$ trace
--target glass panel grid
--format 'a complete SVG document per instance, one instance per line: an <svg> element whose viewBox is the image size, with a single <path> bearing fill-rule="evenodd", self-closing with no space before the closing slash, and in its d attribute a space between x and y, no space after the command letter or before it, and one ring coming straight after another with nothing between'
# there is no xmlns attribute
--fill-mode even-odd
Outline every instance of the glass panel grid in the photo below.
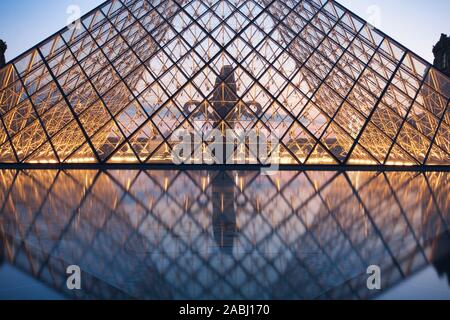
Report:
<svg viewBox="0 0 450 320"><path fill-rule="evenodd" d="M81 23L69 26L13 61L0 72L0 147L0 163L16 159L20 162L54 162L56 154L61 162L121 162L150 161L152 153L162 154L173 147L172 134L179 128L190 128L195 133L203 135L214 128L234 128L264 130L279 137L282 163L322 164L449 165L449 154L447 134L448 120L449 79L413 53L359 18L334 1L299 0L266 2L254 0L130 1L110 0L82 18ZM60 146L62 131L75 137L82 133L82 140ZM217 100L221 88L230 94L231 100L227 103ZM221 78L225 73L231 81Z"/></svg>

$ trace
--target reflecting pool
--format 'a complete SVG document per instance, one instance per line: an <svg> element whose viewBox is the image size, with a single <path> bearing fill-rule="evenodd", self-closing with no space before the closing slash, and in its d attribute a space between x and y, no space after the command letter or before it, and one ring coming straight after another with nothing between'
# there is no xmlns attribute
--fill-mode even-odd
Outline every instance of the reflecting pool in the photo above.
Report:
<svg viewBox="0 0 450 320"><path fill-rule="evenodd" d="M368 172L282 171L269 176L253 171L87 170L1 170L0 176L0 298L155 299L339 299L408 298L413 293L422 298L431 290L434 298L450 298L450 205L449 172ZM69 291L66 285L66 268L71 265L79 265L82 271L82 291ZM367 269L371 264L381 267L382 290L368 290L367 285Z"/></svg>

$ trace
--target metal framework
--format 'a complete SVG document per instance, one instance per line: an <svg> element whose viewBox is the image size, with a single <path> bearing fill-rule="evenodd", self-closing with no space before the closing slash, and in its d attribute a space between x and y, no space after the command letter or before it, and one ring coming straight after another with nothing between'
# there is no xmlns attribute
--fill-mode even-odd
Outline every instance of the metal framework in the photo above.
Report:
<svg viewBox="0 0 450 320"><path fill-rule="evenodd" d="M280 172L274 176L265 176L258 172L216 171L162 171L32 170L27 171L5 170L0 172L0 237L4 260L15 265L36 278L63 293L80 298L224 299L299 299L306 298L363 299L373 297L374 292L366 290L367 267L374 263L382 268L383 289L387 290L406 278L450 254L449 241L439 237L448 232L450 222L449 173L378 172ZM65 269L74 263L83 269L83 290L76 293L67 290Z"/></svg>
<svg viewBox="0 0 450 320"><path fill-rule="evenodd" d="M164 0L110 0L90 12L78 22L60 31L11 62L0 73L0 163L146 163L155 164L172 162L171 151L180 139L173 134L178 127L206 138L201 151L206 152L210 129L255 130L261 137L279 139L280 145L269 145L269 153L276 154L281 165L450 165L450 116L449 112L450 80L422 59L334 1L316 0L271 1L267 0ZM250 158L263 163L247 146L234 149L233 158Z"/></svg>

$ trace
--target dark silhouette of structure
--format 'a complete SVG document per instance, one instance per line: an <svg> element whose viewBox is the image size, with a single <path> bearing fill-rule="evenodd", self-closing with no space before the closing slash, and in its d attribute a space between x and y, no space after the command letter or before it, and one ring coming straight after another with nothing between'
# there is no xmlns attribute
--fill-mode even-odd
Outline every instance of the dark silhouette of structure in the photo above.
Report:
<svg viewBox="0 0 450 320"><path fill-rule="evenodd" d="M237 219L235 207L235 185L233 179L225 172L220 172L212 183L213 223L213 227L214 237L217 244L223 253L230 255L232 255L236 237L238 232L236 219Z"/></svg>
<svg viewBox="0 0 450 320"><path fill-rule="evenodd" d="M6 259L5 248L5 243L6 243L5 239L5 235L3 231L1 229L0 232L0 267L4 264Z"/></svg>
<svg viewBox="0 0 450 320"><path fill-rule="evenodd" d="M434 57L435 55L434 65L435 67L448 76L450 76L450 37L445 34L441 34L441 37L438 43L434 46L433 51Z"/></svg>
<svg viewBox="0 0 450 320"><path fill-rule="evenodd" d="M0 40L0 68L3 68L5 66L6 62L5 53L7 49L7 43L2 40Z"/></svg>
<svg viewBox="0 0 450 320"><path fill-rule="evenodd" d="M229 65L226 65L222 67L220 75L217 78L215 82L215 89L213 94L212 103L214 109L219 115L223 120L228 114L235 106L238 101L237 89L237 85L235 75L233 71L233 67Z"/></svg>
<svg viewBox="0 0 450 320"><path fill-rule="evenodd" d="M216 78L215 83L214 90L209 101L212 106L215 113L220 117L213 125L213 127L218 127L221 121L224 119L237 107L239 112L242 116L251 117L254 115L260 116L262 112L262 106L255 101L247 101L244 103L240 102L238 96L238 88L235 73L232 66L226 65L221 68L220 75ZM197 117L203 115L213 118L217 118L205 108L198 108L203 104L199 101L188 101L184 107L184 111L188 114L192 112L192 116ZM230 127L234 125L229 122ZM204 104L207 108L208 103ZM250 112L250 108L254 113Z"/></svg>
<svg viewBox="0 0 450 320"><path fill-rule="evenodd" d="M442 277L446 276L450 287L450 234L447 232L438 237L435 244L433 253L434 259L433 264L439 276Z"/></svg>

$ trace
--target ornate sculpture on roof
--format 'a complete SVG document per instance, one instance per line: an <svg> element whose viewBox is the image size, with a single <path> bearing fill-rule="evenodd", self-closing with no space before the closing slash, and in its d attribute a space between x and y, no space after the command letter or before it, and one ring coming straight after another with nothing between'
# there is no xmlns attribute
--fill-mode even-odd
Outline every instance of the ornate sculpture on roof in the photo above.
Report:
<svg viewBox="0 0 450 320"><path fill-rule="evenodd" d="M433 48L433 53L435 57L434 64L435 67L450 77L450 37L445 34L441 34L441 37L439 41Z"/></svg>
<svg viewBox="0 0 450 320"><path fill-rule="evenodd" d="M3 68L5 66L6 62L5 53L7 49L7 43L2 40L0 40L0 68Z"/></svg>

